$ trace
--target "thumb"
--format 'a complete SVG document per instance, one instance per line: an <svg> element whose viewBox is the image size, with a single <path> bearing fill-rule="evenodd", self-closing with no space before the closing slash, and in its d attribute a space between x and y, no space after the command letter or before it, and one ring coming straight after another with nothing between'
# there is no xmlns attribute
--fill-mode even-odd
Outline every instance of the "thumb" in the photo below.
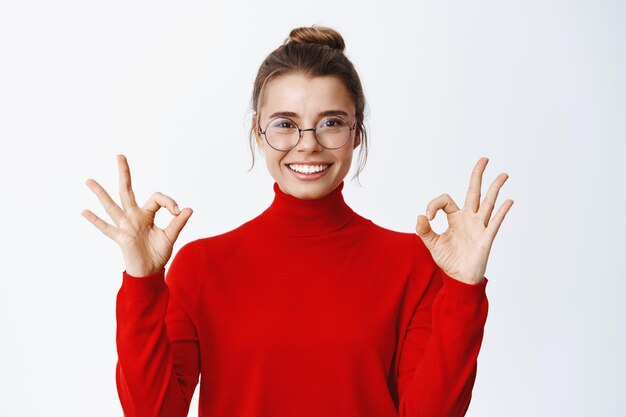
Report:
<svg viewBox="0 0 626 417"><path fill-rule="evenodd" d="M182 229L186 224L188 220L191 216L194 211L190 208L183 208L178 215L173 218L168 226L164 230L165 234L167 235L171 242L175 242Z"/></svg>
<svg viewBox="0 0 626 417"><path fill-rule="evenodd" d="M422 240L427 248L432 251L432 247L433 248L439 236L432 229L430 225L429 221L426 216L422 215L418 215L417 222L415 230Z"/></svg>

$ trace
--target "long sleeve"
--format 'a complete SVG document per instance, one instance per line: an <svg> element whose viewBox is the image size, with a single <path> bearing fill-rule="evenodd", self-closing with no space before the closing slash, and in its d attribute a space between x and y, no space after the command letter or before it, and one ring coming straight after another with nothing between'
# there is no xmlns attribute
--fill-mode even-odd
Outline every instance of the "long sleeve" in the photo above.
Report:
<svg viewBox="0 0 626 417"><path fill-rule="evenodd" d="M118 293L116 303L117 333L116 338L118 357L116 368L116 382L118 393L125 417L182 417L187 416L192 396L199 379L200 365L199 341L196 329L190 315L194 304L186 295L185 286L192 276L193 265L187 254L189 247L183 246L174 259L165 280L165 269L146 277L133 277L124 271L122 285Z"/></svg>
<svg viewBox="0 0 626 417"><path fill-rule="evenodd" d="M469 406L477 370L477 359L481 345L488 311L488 302L485 290L488 281L486 277L480 283L472 285L461 282L445 274L434 262L428 253L421 255L423 268L420 273L428 275L421 280L426 286L412 317L405 335L399 366L398 384L399 402L399 413L401 417L461 417L465 415Z"/></svg>

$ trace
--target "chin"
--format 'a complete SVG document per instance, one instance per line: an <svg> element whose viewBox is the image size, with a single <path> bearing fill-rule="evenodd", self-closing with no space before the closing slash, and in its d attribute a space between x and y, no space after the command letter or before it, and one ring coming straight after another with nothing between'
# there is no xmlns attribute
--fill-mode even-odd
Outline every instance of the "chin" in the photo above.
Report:
<svg viewBox="0 0 626 417"><path fill-rule="evenodd" d="M290 179L287 187L287 193L299 199L316 199L324 197L335 189L338 184L334 185L335 181L328 181L318 182L320 181L309 182L301 181ZM281 189L285 189L282 186Z"/></svg>

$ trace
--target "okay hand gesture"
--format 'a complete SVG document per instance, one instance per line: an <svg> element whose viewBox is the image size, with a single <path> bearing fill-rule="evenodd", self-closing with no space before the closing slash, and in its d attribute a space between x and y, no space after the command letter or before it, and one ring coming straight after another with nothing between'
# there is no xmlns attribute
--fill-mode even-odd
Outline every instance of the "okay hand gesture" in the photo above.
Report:
<svg viewBox="0 0 626 417"><path fill-rule="evenodd" d="M83 210L81 214L104 234L113 240L120 246L128 275L136 277L144 277L160 271L166 264L171 256L174 243L193 212L192 208L179 209L174 199L159 192L155 192L141 208L137 205L131 183L130 170L125 156L121 154L117 156L119 176L119 193L121 198L122 208L115 202L101 185L91 178L87 179L86 184L97 197L115 224L114 226L101 219L90 210ZM167 208L174 217L165 229L161 229L154 224L156 212L163 207Z"/></svg>
<svg viewBox="0 0 626 417"><path fill-rule="evenodd" d="M483 281L489 253L497 232L505 216L512 205L514 200L509 199L504 202L491 220L490 219L500 188L508 178L508 174L502 173L492 183L484 200L480 203L482 175L489 160L483 156L476 164L472 173L469 188L463 208L460 209L448 194L443 194L430 202L427 207L426 216L422 215L418 216L415 230L431 253L435 262L448 276L468 284L476 284ZM430 222L441 208L447 215L448 229L440 235L431 230Z"/></svg>

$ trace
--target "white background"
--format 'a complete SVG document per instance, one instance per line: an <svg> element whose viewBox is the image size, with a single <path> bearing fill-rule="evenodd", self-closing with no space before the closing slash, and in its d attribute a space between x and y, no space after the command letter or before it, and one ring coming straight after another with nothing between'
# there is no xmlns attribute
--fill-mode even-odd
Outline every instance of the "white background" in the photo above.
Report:
<svg viewBox="0 0 626 417"><path fill-rule="evenodd" d="M501 171L511 175L500 192L496 208L508 197L515 201L494 242L487 269L490 309L469 416L618 416L626 406L625 246L626 32L626 5L618 1L518 1L392 2L368 1L262 2L0 0L0 247L0 416L122 416L115 385L115 300L124 267L119 247L79 214L85 207L112 222L84 182L88 177L98 180L118 202L116 152L127 155L137 200L141 205L156 190L195 210L173 250L192 240L228 231L262 212L273 199L272 182L261 155L251 173L247 136L253 80L261 60L282 42L294 26L331 25L345 37L347 54L361 76L367 100L370 157L361 178L362 188L347 178L343 196L355 211L390 229L410 232L429 201L446 191L462 206L473 166L482 155L490 158L483 182L483 193ZM446 229L445 216L439 211L434 226L439 233ZM162 209L156 221L163 228L172 217ZM189 415L197 415L197 390Z"/></svg>

